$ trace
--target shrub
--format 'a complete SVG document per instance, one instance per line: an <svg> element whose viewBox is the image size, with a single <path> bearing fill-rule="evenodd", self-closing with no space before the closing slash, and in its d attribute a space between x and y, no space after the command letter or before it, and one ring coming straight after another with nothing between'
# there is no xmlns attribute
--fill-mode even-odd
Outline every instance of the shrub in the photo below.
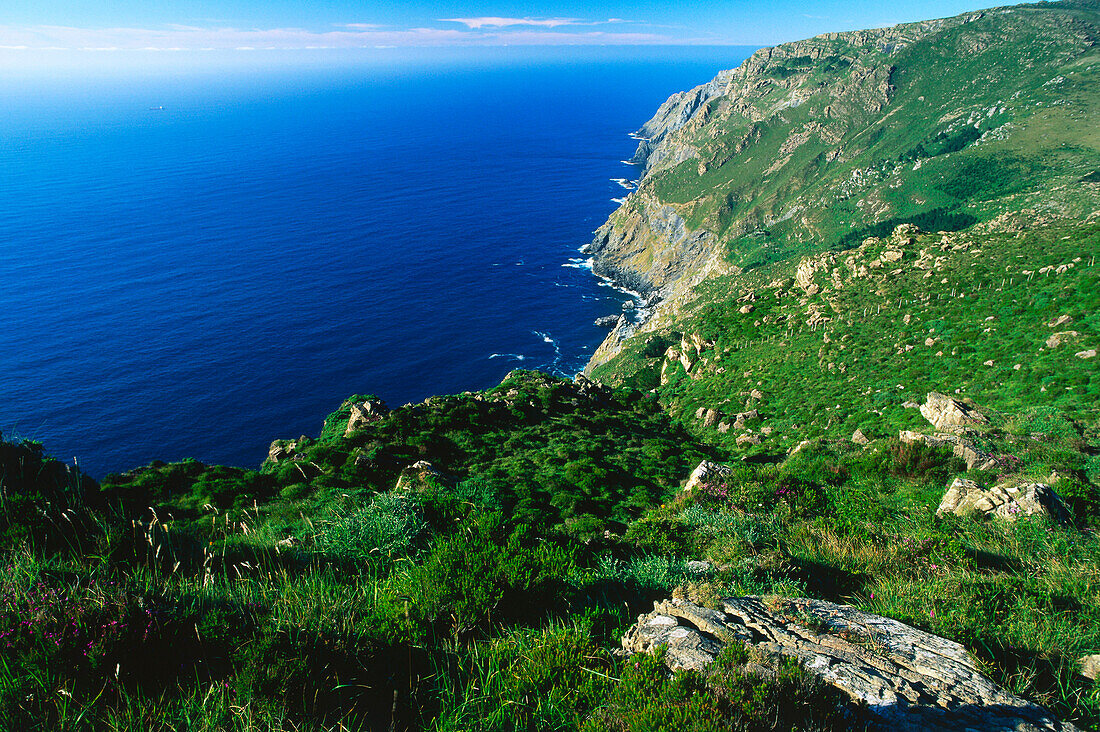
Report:
<svg viewBox="0 0 1100 732"><path fill-rule="evenodd" d="M683 555L689 546L691 535L690 529L677 517L649 514L630 524L624 537L626 541L644 552L651 552L669 555Z"/></svg>
<svg viewBox="0 0 1100 732"><path fill-rule="evenodd" d="M369 504L321 525L314 535L314 541L318 550L329 555L346 559L361 559L373 554L389 558L406 555L414 550L427 527L419 500L413 494L383 493L375 496Z"/></svg>
<svg viewBox="0 0 1100 732"><path fill-rule="evenodd" d="M472 513L456 533L442 538L421 563L407 568L394 582L395 595L410 599L412 616L415 621L445 627L455 633L467 633L493 619L504 620L521 618L529 622L554 610L558 600L557 590L574 565L571 554L561 547L532 535L529 530L519 528L510 530L500 514Z"/></svg>

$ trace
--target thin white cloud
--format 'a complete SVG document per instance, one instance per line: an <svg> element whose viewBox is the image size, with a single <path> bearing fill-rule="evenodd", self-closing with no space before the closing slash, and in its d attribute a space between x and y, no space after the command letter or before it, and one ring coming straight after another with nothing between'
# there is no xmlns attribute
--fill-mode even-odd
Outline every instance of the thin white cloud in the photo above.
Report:
<svg viewBox="0 0 1100 732"><path fill-rule="evenodd" d="M657 33L637 32L605 25L611 21L594 22L562 18L544 19L470 18L452 20L462 27L424 27L400 29L366 24L347 24L321 31L298 28L240 28L221 26L174 25L157 28L120 27L110 28L87 28L64 26L22 26L0 25L0 50L184 50L327 49L528 45L644 45L701 43L703 39Z"/></svg>
<svg viewBox="0 0 1100 732"><path fill-rule="evenodd" d="M531 26L551 28L583 24L589 24L581 19L571 18L552 18L544 19L501 17L468 17L466 18L442 18L439 22L450 22L462 24L473 30L478 30L484 28L502 28L512 26Z"/></svg>

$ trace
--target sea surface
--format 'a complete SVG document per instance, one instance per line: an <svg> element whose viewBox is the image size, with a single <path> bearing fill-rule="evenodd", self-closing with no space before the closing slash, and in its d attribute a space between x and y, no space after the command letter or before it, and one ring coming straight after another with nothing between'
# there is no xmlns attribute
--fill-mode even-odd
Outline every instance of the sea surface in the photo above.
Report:
<svg viewBox="0 0 1100 732"><path fill-rule="evenodd" d="M374 393L393 406L438 394L490 387L514 367L536 368L567 376L579 371L606 333L592 321L619 310L628 296L598 282L577 252L613 209L638 171L621 163L635 148L627 133L641 126L669 94L704 82L749 54L737 47L638 59L625 51L578 63L567 55L525 61L522 57L397 66L374 63L310 69L253 69L214 73L0 81L0 433L43 441L48 452L98 477L150 462L194 457L205 462L257 467L272 439L318 433L325 415L354 393Z"/></svg>

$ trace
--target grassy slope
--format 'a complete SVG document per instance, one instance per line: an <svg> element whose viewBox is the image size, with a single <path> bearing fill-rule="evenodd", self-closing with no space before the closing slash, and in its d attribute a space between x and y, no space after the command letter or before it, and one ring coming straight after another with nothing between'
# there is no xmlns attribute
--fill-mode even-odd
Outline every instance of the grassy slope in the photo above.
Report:
<svg viewBox="0 0 1100 732"><path fill-rule="evenodd" d="M350 401L331 415L321 436L288 446L291 457L250 471L190 462L151 466L95 484L28 445L0 443L0 727L27 729L453 730L850 729L831 696L794 667L766 679L743 669L749 655L735 648L710 677L666 674L654 659L614 657L618 635L655 599L675 592L705 603L725 594L770 593L846 601L966 643L996 681L1089 728L1100 727L1100 687L1076 675L1075 658L1100 649L1100 460L1097 454L1097 362L1073 354L1098 345L1097 227L1048 221L1018 235L1008 219L989 229L860 244L867 233L889 237L896 222L924 212L926 229L1028 209L1027 224L1085 214L1096 189L1096 132L1083 121L1095 105L1090 51L1064 55L1066 35L1086 33L1097 3L1076 3L990 16L985 25L1030 61L1013 65L1010 53L963 47L976 39L955 25L936 42L894 53L895 116L845 137L845 156L828 163L812 138L768 174L780 146L821 107L814 100L755 123L767 163L718 164L750 126L730 115L725 133L703 140L714 163L700 198L698 160L657 174L648 185L693 196L692 216L721 228L734 261L751 266L742 277L708 280L675 319L639 336L596 374L616 391L589 388L515 371L496 389L405 406L345 438ZM965 469L952 454L891 437L923 422L904 402L934 388L972 398L994 418L976 438L1000 463L982 482L1015 476L1051 478L1075 515L1073 526L935 517L945 483ZM982 130L1014 124L1008 139L981 141L953 122L992 105L990 73L1022 89ZM795 57L769 78L802 84L850 73L838 48L817 67ZM734 475L684 496L676 488L701 457L734 463ZM700 406L732 413L754 406L761 416L723 434L694 418ZM925 75L932 51L959 64L954 80ZM690 354L690 373L666 352L684 339L704 346ZM853 247L851 251L813 256L819 267L796 283L802 253ZM854 169L876 171L858 191L844 188ZM876 439L865 449L846 440L857 426ZM1054 331L1079 332L1058 349L1044 345ZM736 437L750 429L761 445L738 449ZM899 262L873 268L886 250L903 252ZM1054 330L1045 323L1065 313L1073 321ZM439 473L404 470L427 459ZM794 201L802 214L776 222ZM1062 273L1023 274L1071 263ZM768 236L741 236L765 225Z"/></svg>
<svg viewBox="0 0 1100 732"><path fill-rule="evenodd" d="M922 234L902 247L893 239L877 241L829 260L813 279L822 290L811 297L794 283L792 263L773 264L740 277L708 281L687 313L672 326L634 338L620 358L594 371L596 379L654 389L676 418L710 440L732 449L739 430L723 434L702 427L694 412L701 406L731 413L757 407L762 419L751 427L771 426L775 431L764 439L764 449L786 448L815 435L850 436L856 428L875 436L928 425L916 410L901 405L921 401L928 391L957 393L995 411L1017 414L1050 409L1061 411L1095 435L1100 385L1096 359L1080 359L1075 354L1100 345L1100 274L1093 262L1100 249L1100 228L1067 226L1034 230L1023 234L955 235ZM683 333L700 336L707 344L688 375L678 360L665 356L668 346L679 347ZM1057 349L1045 346L1052 333L1077 332ZM863 277L853 277L845 262L851 257L854 267L881 264ZM904 253L901 262L883 264L880 255L888 249ZM739 312L749 292L755 296L751 313ZM1044 267L1073 264L1072 270L1040 272ZM1066 314L1071 322L1054 328L1047 324ZM810 326L814 312L829 320ZM760 400L747 396L753 388L765 394Z"/></svg>
<svg viewBox="0 0 1100 732"><path fill-rule="evenodd" d="M1100 646L1100 540L1089 527L1100 521L1100 464L1062 413L1039 414L1023 427L999 420L984 433L990 445L1017 458L1008 468L1023 473L1055 471L1078 525L1061 528L1036 519L1011 524L934 517L943 486L963 466L948 452L882 438L863 450L846 441L817 441L791 457L741 463L732 476L685 496L674 489L699 456L724 454L694 441L637 392L593 393L546 376L517 372L497 389L405 408L345 438L346 407L332 415L321 437L296 447L296 456L257 473L190 463L154 466L95 485L70 474L35 448L4 444L4 483L42 509L38 523L10 522L0 579L0 722L29 729L440 729L785 729L813 723L820 729L848 729L853 724L829 693L789 666L770 679L742 670L747 658L734 652L709 680L688 674L669 678L653 660L612 656L618 634L656 598L677 592L704 603L728 594L806 595L852 603L958 640L972 649L994 679L1087 726L1100 723L1100 694L1076 673L1073 659ZM447 472L412 476L393 490L399 467L426 456ZM591 443L614 448L592 464ZM529 485L540 486L546 497L527 504ZM485 410L480 427L467 410Z"/></svg>

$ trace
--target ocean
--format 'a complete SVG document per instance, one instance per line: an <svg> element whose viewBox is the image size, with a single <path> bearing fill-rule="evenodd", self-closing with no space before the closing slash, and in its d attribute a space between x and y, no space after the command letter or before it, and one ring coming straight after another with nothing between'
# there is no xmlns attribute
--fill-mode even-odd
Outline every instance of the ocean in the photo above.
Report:
<svg viewBox="0 0 1100 732"><path fill-rule="evenodd" d="M373 393L394 406L439 394L486 388L520 366L569 376L581 369L606 332L592 321L618 311L628 296L594 279L578 252L617 204L637 170L623 164L637 144L629 137L671 93L697 85L744 59L748 49L709 49L637 58L627 49L578 62L566 54L394 66L375 63L296 70L284 67L217 73L63 78L0 84L0 433L42 441L47 452L99 477L159 460L193 459L256 468L272 439L318 433L325 415L354 393Z"/></svg>

